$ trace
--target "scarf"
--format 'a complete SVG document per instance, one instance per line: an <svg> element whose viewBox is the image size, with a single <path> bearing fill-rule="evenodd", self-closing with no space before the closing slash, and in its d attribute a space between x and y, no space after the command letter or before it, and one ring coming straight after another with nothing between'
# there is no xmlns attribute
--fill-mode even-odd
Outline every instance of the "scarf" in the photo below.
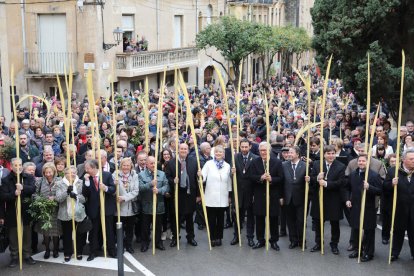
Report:
<svg viewBox="0 0 414 276"><path fill-rule="evenodd" d="M72 209L71 200L70 196L67 196L66 202L67 208L67 213L69 217L72 217ZM77 190L76 183L77 183L79 179L77 175L73 183L73 191L76 195L77 194ZM66 179L66 177L62 179L63 183L68 187L71 185L68 179ZM79 199L76 200L76 205L79 205L78 204ZM76 207L78 206L75 206L75 211L76 209Z"/></svg>
<svg viewBox="0 0 414 276"><path fill-rule="evenodd" d="M224 162L224 160L219 161L214 158L214 161L216 165L217 169L219 169L219 170L223 168Z"/></svg>

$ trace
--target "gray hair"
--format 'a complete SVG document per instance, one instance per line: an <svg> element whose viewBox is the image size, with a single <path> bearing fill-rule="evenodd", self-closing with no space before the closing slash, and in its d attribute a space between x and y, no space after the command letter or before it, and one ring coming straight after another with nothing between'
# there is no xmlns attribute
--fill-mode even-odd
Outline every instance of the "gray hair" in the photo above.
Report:
<svg viewBox="0 0 414 276"><path fill-rule="evenodd" d="M65 174L70 171L74 170L76 173L77 175L78 172L77 167L73 165L70 166L65 168L64 171Z"/></svg>
<svg viewBox="0 0 414 276"><path fill-rule="evenodd" d="M204 142L200 144L200 149L203 153L205 151L208 146L210 146L211 147L209 143L208 142Z"/></svg>
<svg viewBox="0 0 414 276"><path fill-rule="evenodd" d="M265 141L261 142L259 145L259 149L264 147L265 148L269 150L270 148L269 144Z"/></svg>
<svg viewBox="0 0 414 276"><path fill-rule="evenodd" d="M92 168L95 169L97 169L99 166L98 161L94 159L89 159L91 160L86 160L85 162L85 166L87 165Z"/></svg>
<svg viewBox="0 0 414 276"><path fill-rule="evenodd" d="M32 162L27 162L23 164L23 171L25 171L28 169L26 168L32 167L36 167L36 164ZM17 158L13 158L12 161L13 164L14 160L17 160ZM21 160L20 157L19 159Z"/></svg>
<svg viewBox="0 0 414 276"><path fill-rule="evenodd" d="M15 163L13 162L18 161L22 162L22 159L20 158L14 157L16 158L12 158L11 161L11 163ZM31 161L30 163L32 163Z"/></svg>
<svg viewBox="0 0 414 276"><path fill-rule="evenodd" d="M405 150L402 154L402 160L406 160L404 159L406 158L408 154L413 153L414 153L414 148L409 148Z"/></svg>

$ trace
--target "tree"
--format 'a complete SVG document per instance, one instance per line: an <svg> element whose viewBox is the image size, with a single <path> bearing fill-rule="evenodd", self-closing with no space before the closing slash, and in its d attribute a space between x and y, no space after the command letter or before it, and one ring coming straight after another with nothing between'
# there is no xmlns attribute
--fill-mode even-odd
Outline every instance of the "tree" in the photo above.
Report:
<svg viewBox="0 0 414 276"><path fill-rule="evenodd" d="M333 65L331 69L331 77L341 78L347 90L354 90L359 100L365 101L367 80L367 51L371 55L371 97L374 102L379 102L385 95L394 119L398 110L400 88L401 66L401 50L405 49L406 57L405 92L406 98L410 103L414 98L413 88L414 82L413 61L414 49L414 25L412 19L414 15L414 1L408 0L368 0L364 1L356 0L316 0L311 12L313 21L314 32L313 47L317 52L316 58L322 69L326 68L327 61L330 55L333 54Z"/></svg>
<svg viewBox="0 0 414 276"><path fill-rule="evenodd" d="M235 17L224 16L216 23L211 24L196 35L196 44L197 48L206 50L210 47L215 47L225 59L232 64L235 74L235 84L239 76L239 67L243 59L255 51L258 46L258 40L257 38L260 28L258 24L254 24L248 21L237 20ZM229 79L232 79L225 65L221 62L210 55L206 51L206 55L222 66Z"/></svg>

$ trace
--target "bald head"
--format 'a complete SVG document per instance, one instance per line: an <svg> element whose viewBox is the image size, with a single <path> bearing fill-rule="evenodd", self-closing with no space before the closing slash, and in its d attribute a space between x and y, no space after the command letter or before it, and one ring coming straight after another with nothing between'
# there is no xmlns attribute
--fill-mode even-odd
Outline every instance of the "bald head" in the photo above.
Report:
<svg viewBox="0 0 414 276"><path fill-rule="evenodd" d="M154 172L155 164L155 158L152 156L148 156L146 160L146 166L149 171Z"/></svg>
<svg viewBox="0 0 414 276"><path fill-rule="evenodd" d="M182 159L186 159L188 154L188 145L184 143L181 143L179 146L179 158Z"/></svg>

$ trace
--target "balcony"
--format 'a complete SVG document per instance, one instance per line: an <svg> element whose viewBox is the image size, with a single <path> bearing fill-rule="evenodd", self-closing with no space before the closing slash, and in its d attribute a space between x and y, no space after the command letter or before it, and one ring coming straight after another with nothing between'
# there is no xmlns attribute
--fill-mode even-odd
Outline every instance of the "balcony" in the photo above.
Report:
<svg viewBox="0 0 414 276"><path fill-rule="evenodd" d="M27 52L26 55L27 60L26 77L56 77L56 74L60 75L64 75L66 66L67 75L69 72L69 67L72 66L73 73L77 72L77 53L65 52Z"/></svg>
<svg viewBox="0 0 414 276"><path fill-rule="evenodd" d="M139 76L161 72L166 68L169 70L176 68L184 68L198 65L198 50L194 47L187 48L182 48L166 50L134 53L125 53L116 55L116 65L118 77L132 77Z"/></svg>
<svg viewBox="0 0 414 276"><path fill-rule="evenodd" d="M234 3L238 3L255 4L272 4L277 1L271 0L228 0L229 5L230 4Z"/></svg>

